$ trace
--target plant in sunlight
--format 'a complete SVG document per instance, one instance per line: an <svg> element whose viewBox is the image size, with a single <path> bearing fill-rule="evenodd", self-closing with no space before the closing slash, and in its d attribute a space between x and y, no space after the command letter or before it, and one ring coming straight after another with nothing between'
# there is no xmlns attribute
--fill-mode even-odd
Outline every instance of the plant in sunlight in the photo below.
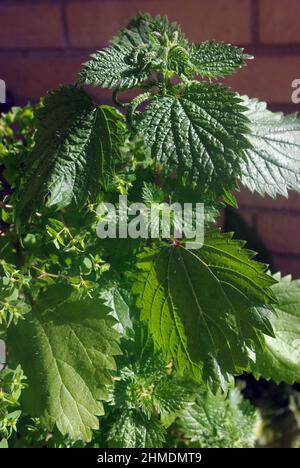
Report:
<svg viewBox="0 0 300 468"><path fill-rule="evenodd" d="M223 43L209 42L190 44L178 25L160 17L140 14L115 36L106 49L95 52L83 66L74 85L51 91L36 107L14 108L0 119L0 158L3 169L0 282L0 338L6 342L7 356L6 368L0 372L0 432L3 446L186 447L253 447L255 442L256 411L235 386L234 377L246 372L278 382L300 382L300 283L288 277L273 276L240 241L214 227L221 209L226 204L236 206L234 194L241 184L264 196L287 195L288 189L300 190L300 119L296 116L270 112L265 103L237 94L217 81L241 69L251 57L242 49ZM119 206L121 194L130 203L142 202L143 206L155 206L162 217L170 214L171 227L176 228L176 216L167 208L172 204L204 204L204 241L200 248L189 248L188 236L176 237L156 229L157 236L137 236L142 217L134 224L136 236L98 236L97 227L105 217L103 206ZM111 88L115 107L95 104L85 89L86 85ZM109 222L119 223L121 213ZM124 93L133 97L124 102Z"/></svg>

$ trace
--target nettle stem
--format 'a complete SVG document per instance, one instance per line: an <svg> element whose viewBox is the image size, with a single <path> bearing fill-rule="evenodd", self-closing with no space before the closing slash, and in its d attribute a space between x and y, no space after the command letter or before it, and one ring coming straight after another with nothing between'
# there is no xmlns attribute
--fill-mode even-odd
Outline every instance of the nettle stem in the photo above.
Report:
<svg viewBox="0 0 300 468"><path fill-rule="evenodd" d="M118 88L114 90L112 94L112 98L115 105L121 108L125 108L129 107L130 103L125 102L121 102L119 99L120 92L121 93L123 92L127 89L122 88Z"/></svg>
<svg viewBox="0 0 300 468"><path fill-rule="evenodd" d="M128 108L127 114L126 116L129 127L132 127L132 121L133 115L136 109L144 102L150 99L154 95L150 92L146 92L144 93L139 95L132 100Z"/></svg>

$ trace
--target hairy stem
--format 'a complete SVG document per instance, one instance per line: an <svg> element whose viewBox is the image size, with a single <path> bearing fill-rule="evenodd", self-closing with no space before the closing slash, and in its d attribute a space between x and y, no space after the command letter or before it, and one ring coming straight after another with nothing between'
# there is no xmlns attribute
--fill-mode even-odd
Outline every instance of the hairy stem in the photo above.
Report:
<svg viewBox="0 0 300 468"><path fill-rule="evenodd" d="M137 96L137 97L132 100L128 109L126 117L127 119L128 124L131 129L132 126L132 118L134 113L138 106L139 106L144 102L148 100L152 97L152 93L148 92L147 92Z"/></svg>

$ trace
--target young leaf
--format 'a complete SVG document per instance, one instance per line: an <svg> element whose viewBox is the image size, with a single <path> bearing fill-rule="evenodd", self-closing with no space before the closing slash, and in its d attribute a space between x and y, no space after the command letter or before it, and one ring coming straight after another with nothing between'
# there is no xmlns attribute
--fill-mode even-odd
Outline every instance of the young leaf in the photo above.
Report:
<svg viewBox="0 0 300 468"><path fill-rule="evenodd" d="M122 29L116 37L111 41L115 45L119 45L127 47L133 47L134 51L139 51L138 59L144 68L147 63L150 69L154 69L165 68L172 73L189 75L191 71L191 66L189 56L189 46L187 41L179 26L175 23L170 23L166 17L157 16L153 17L150 15L141 13L131 20L126 28ZM167 49L167 58L165 62L165 52Z"/></svg>
<svg viewBox="0 0 300 468"><path fill-rule="evenodd" d="M179 25L174 22L169 22L167 17L162 17L158 15L154 17L147 13L139 13L138 15L130 20L126 28L120 30L117 36L114 37L111 42L113 45L130 46L134 48L147 45L150 43L153 46L157 45L167 38L170 43L176 38L178 45L184 47L188 46L188 42L185 37Z"/></svg>
<svg viewBox="0 0 300 468"><path fill-rule="evenodd" d="M133 303L132 297L127 290L121 287L112 285L101 293L101 296L106 305L111 308L112 311L111 314L118 322L115 328L117 329L119 333L123 335L123 337L127 337L131 336L132 332L133 326L130 315L131 310Z"/></svg>
<svg viewBox="0 0 300 468"><path fill-rule="evenodd" d="M142 198L144 203L148 206L149 206L154 203L158 204L163 202L164 200L164 193L162 189L160 187L153 183L149 182L150 183L144 182L144 185L142 189Z"/></svg>
<svg viewBox="0 0 300 468"><path fill-rule="evenodd" d="M283 381L290 384L296 382L300 383L300 280L296 280L292 281L291 276L282 277L278 274L274 276L279 282L271 287L279 303L275 307L277 313L270 315L270 321L274 330L275 337L265 336L265 342L266 346L264 351L259 350L256 354L256 362L252 364L251 369L256 376L261 376L267 379L271 378L277 383Z"/></svg>
<svg viewBox="0 0 300 468"><path fill-rule="evenodd" d="M231 74L238 69L245 65L245 59L249 59L253 57L245 54L244 53L244 49L233 46L229 44L207 41L200 44L196 44L192 46L190 54L190 62L194 65L194 69L196 73L204 77L208 77L212 78L216 77L220 77Z"/></svg>
<svg viewBox="0 0 300 468"><path fill-rule="evenodd" d="M118 372L110 400L110 413L107 419L111 427L108 433L108 437L111 447L156 447L155 443L160 447L164 441L165 429L176 418L187 402L193 400L195 393L195 385L189 381L177 378L174 372L170 373L161 352L154 352L152 341L144 336L144 332L140 333L145 328L138 325L135 329L135 342L125 342L131 345L126 347L126 352L120 360L125 364Z"/></svg>
<svg viewBox="0 0 300 468"><path fill-rule="evenodd" d="M115 321L109 314L109 309L98 299L90 299L80 300L70 294L71 286L57 285L49 288L38 300L31 313L15 327L11 328L8 335L8 346L10 359L21 364L27 378L28 388L24 390L24 407L31 416L39 417L42 423L48 430L52 430L55 423L61 434L68 434L75 439L79 437L87 440L91 440L91 429L98 429L98 415L104 414L101 401L107 398L107 385L111 383L110 371L115 369L114 355L121 354L117 343L118 334L114 329Z"/></svg>
<svg viewBox="0 0 300 468"><path fill-rule="evenodd" d="M111 88L115 87L130 88L138 85L145 81L149 74L149 69L142 63L138 61L138 56L137 51L129 47L116 45L99 51L91 56L91 60L85 63L79 74L79 83L83 85L91 85Z"/></svg>
<svg viewBox="0 0 300 468"><path fill-rule="evenodd" d="M246 150L246 159L243 161L241 182L253 192L257 191L261 196L268 195L274 198L278 195L288 196L288 188L300 192L300 120L296 114L293 114L285 116L281 113L273 113L267 109L266 103L244 96L243 99L248 111L244 113L250 121L250 133L248 137L253 146Z"/></svg>
<svg viewBox="0 0 300 468"><path fill-rule="evenodd" d="M255 439L255 433L254 429L257 421L257 416L255 410L248 401L242 399L241 395L237 389L232 389L227 397L219 391L216 395L212 394L209 390L200 394L194 403L188 405L181 414L178 422L179 426L185 437L191 440L194 444L203 448L250 448L254 447Z"/></svg>
<svg viewBox="0 0 300 468"><path fill-rule="evenodd" d="M188 371L198 379L202 377L214 387L220 384L225 387L228 374L239 374L244 369L249 368L249 349L263 344L263 334L272 334L271 326L264 313L251 306L263 305L274 300L270 287L276 281L265 273L266 267L252 260L253 252L242 248L244 243L232 240L229 234L222 235L217 231L206 236L204 246L199 250L188 251L183 246L146 249L139 257L138 265L141 271L138 276L133 290L138 296L137 304L141 310L141 318L147 322L156 345L162 349L167 360L173 359L180 373Z"/></svg>
<svg viewBox="0 0 300 468"><path fill-rule="evenodd" d="M111 42L111 46L92 55L91 60L85 64L79 75L79 83L89 85L107 87L129 88L141 85L151 74L151 70L166 66L172 71L178 74L183 73L189 65L189 60L187 48L188 44L182 32L176 23L169 23L166 17L152 17L148 14L140 14L131 20L126 28L122 29L119 33ZM167 63L163 63L164 57L163 50L165 46L169 48Z"/></svg>
<svg viewBox="0 0 300 468"><path fill-rule="evenodd" d="M99 191L101 182L105 185L106 178L113 168L114 160L117 156L118 148L122 141L123 125L123 117L115 110L107 106L95 107L91 99L83 90L72 87L67 88L62 87L57 91L49 94L44 101L44 106L37 111L37 135L36 144L32 156L32 162L31 173L17 207L17 218L21 221L26 221L34 209L40 208L45 204L49 206L65 207L73 201L80 205L84 203L89 196L94 197Z"/></svg>
<svg viewBox="0 0 300 468"><path fill-rule="evenodd" d="M149 350L149 356L132 356L130 364L124 367L119 371L118 378L115 384L113 395L113 400L117 412L123 410L124 413L129 409L142 413L149 418L154 414L164 417L171 413L176 415L181 410L194 392L187 382L168 374L168 370L163 356L161 352L155 352L151 345L151 355ZM139 345L135 340L134 346L138 349Z"/></svg>
<svg viewBox="0 0 300 468"><path fill-rule="evenodd" d="M8 448L8 443L7 439L5 439L3 438L0 443L0 448Z"/></svg>
<svg viewBox="0 0 300 468"><path fill-rule="evenodd" d="M144 138L145 145L151 147L153 156L159 164L164 164L168 172L176 170L177 175L187 175L197 180L198 184L211 190L220 190L220 187L233 185L236 177L239 172L244 150L250 147L245 135L247 131L247 119L243 114L245 108L241 106L241 100L233 93L223 87L206 83L196 83L189 86L178 96L158 96L151 101L139 120L136 131Z"/></svg>
<svg viewBox="0 0 300 468"><path fill-rule="evenodd" d="M161 448L165 439L165 430L158 418L154 416L148 419L144 414L140 414L135 411L128 411L119 415L116 421L112 426L108 436L109 446L115 448Z"/></svg>

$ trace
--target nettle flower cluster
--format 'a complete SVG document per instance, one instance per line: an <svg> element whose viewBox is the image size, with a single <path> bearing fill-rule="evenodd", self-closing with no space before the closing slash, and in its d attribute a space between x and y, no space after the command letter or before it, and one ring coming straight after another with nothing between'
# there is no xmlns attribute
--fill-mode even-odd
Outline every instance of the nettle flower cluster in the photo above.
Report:
<svg viewBox="0 0 300 468"><path fill-rule="evenodd" d="M89 441L94 429L99 446L111 445L148 447L191 442L210 446L248 446L253 444L252 429L256 416L240 399L237 390L229 390L234 384L233 377L245 372L290 383L300 380L299 326L300 308L300 282L267 273L267 266L253 260L254 253L244 247L244 242L231 239L233 234L223 233L213 227L223 204L237 205L233 193L241 184L262 195L287 195L288 189L300 190L300 121L296 115L285 116L270 112L262 102L240 95L218 83L217 79L235 72L250 58L242 49L223 43L207 42L190 45L178 25L163 18L140 14L113 38L109 47L94 54L81 70L76 84L49 93L32 114L29 107L22 112L21 138L14 140L9 120L2 120L1 160L5 167L4 176L9 188L2 209L4 225L0 249L3 256L1 292L1 303L9 304L12 300L22 317L9 318L9 306L1 315L3 336L7 343L10 367L21 365L27 380L20 404L26 414L36 418L45 430ZM202 248L189 250L184 239L99 239L96 235L99 203L118 203L119 194L126 195L129 201L150 204L196 202L205 204L205 238ZM86 85L112 88L115 107L96 105L84 89ZM124 98L132 89L135 97L127 103ZM12 111L10 121L18 117L20 111Z"/></svg>

